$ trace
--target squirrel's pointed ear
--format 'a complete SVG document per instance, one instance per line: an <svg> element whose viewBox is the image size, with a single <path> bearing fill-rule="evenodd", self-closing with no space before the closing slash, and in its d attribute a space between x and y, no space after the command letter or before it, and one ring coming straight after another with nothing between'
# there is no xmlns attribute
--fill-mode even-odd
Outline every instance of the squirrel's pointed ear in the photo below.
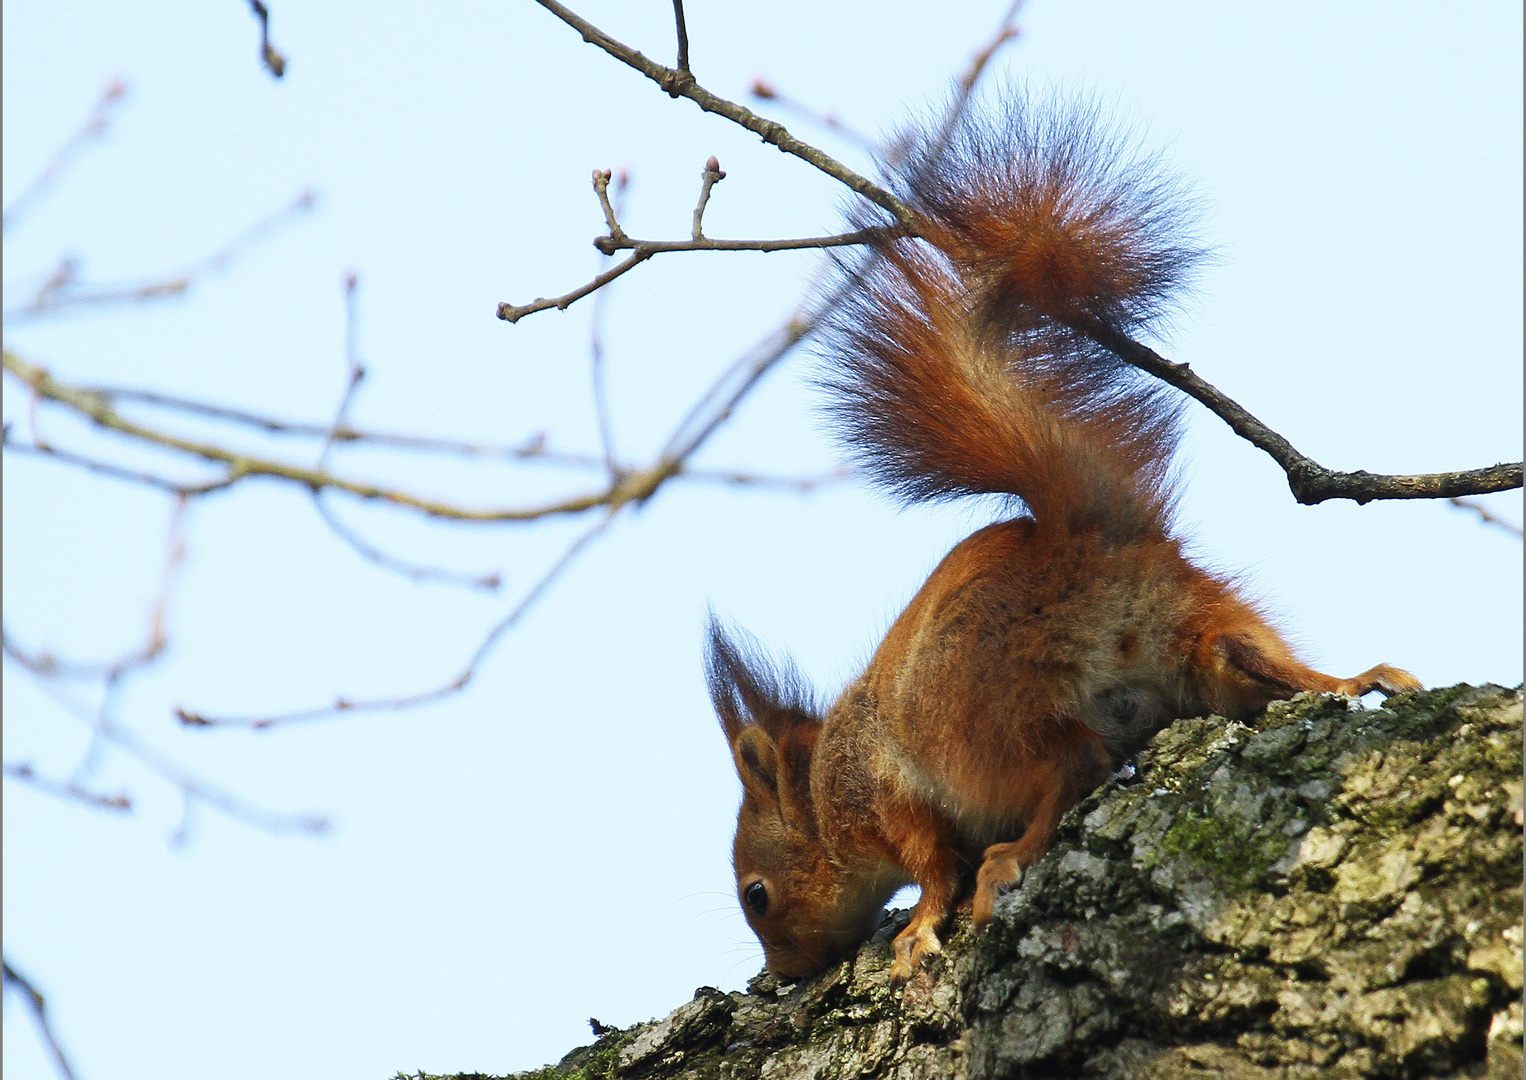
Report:
<svg viewBox="0 0 1526 1080"><path fill-rule="evenodd" d="M710 618L706 656L706 672L710 695L728 742L735 746L745 726L761 725L773 740L781 740L787 731L800 725L819 722L819 716L808 687L788 659L772 662L746 634L729 635L713 613Z"/></svg>
<svg viewBox="0 0 1526 1080"><path fill-rule="evenodd" d="M779 800L779 759L776 746L766 733L756 726L746 726L740 730L733 742L733 755L738 774L749 794L765 803L777 804Z"/></svg>

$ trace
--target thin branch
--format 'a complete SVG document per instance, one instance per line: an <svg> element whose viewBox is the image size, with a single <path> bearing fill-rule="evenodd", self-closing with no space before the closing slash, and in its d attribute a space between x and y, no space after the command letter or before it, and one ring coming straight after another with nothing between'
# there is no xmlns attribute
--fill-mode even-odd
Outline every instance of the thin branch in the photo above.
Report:
<svg viewBox="0 0 1526 1080"><path fill-rule="evenodd" d="M166 628L170 601L174 585L185 558L185 519L189 506L189 497L181 496L176 501L167 531L165 558L158 590L152 603L142 644L110 661L90 663L61 660L46 650L34 653L23 648L11 637L9 629L0 627L0 636L5 654L33 674L42 678L72 681L98 681L110 687L132 671L148 666L163 656L168 640Z"/></svg>
<svg viewBox="0 0 1526 1080"><path fill-rule="evenodd" d="M55 182L65 166L88 142L102 136L108 128L114 111L127 93L127 84L115 77L109 82L84 122L65 142L44 167L38 175L4 211L0 221L0 231L8 232L19 217L23 209Z"/></svg>
<svg viewBox="0 0 1526 1080"><path fill-rule="evenodd" d="M362 431L346 428L339 431L338 439L430 452L534 462L581 469L608 469L604 459L596 455L546 450L544 436L538 435L518 446L500 446L434 438ZM92 459L50 445L40 446L20 441L7 433L3 446L14 452L50 458L113 478L145 485L176 495L199 496L237 483L231 476L201 483L186 483ZM688 482L808 491L846 475L835 472L818 477L783 477L731 469L695 469L684 465L671 478ZM219 415L232 412L231 418L277 433L322 438L329 429L325 425L289 423L276 419L244 414L201 403L161 399L160 404L184 406L186 411ZM130 390L81 388L82 392L126 396L136 393ZM635 466L617 463L616 469L622 476L637 471ZM146 392L144 396L154 398L161 396Z"/></svg>
<svg viewBox="0 0 1526 1080"><path fill-rule="evenodd" d="M401 449L454 454L470 457L487 457L523 460L540 460L577 467L597 467L598 459L585 455L548 450L544 433L536 434L521 444L513 446L493 445L431 437L361 430L346 424L338 426L293 421L135 388L103 386L81 386L76 388L82 393L101 397L114 402L119 399L201 415L259 429L268 433L304 437L332 438L337 442L364 442Z"/></svg>
<svg viewBox="0 0 1526 1080"><path fill-rule="evenodd" d="M592 293L656 254L685 251L753 251L766 252L828 248L875 243L904 233L894 226L874 226L869 228L829 236L772 240L717 240L709 238L667 241L636 240L626 237L605 236L595 240L595 247L608 256L621 250L632 250L631 256L586 284L558 298L539 298L525 305L498 304L497 316L511 324L528 314L553 308L564 310L577 300Z"/></svg>
<svg viewBox="0 0 1526 1080"><path fill-rule="evenodd" d="M52 1028L48 1017L45 999L28 978L19 973L6 956L3 961L3 980L6 989L13 989L20 993L28 1005L43 1041L60 1076L65 1080L75 1080L75 1073Z"/></svg>
<svg viewBox="0 0 1526 1080"><path fill-rule="evenodd" d="M685 18L683 9L682 0L673 0L678 45L676 65L678 71L688 74L690 70L689 57L689 44Z"/></svg>
<svg viewBox="0 0 1526 1080"><path fill-rule="evenodd" d="M338 518L326 501L324 489L311 489L310 494L316 511L321 519L336 536L364 559L390 571L415 581L431 581L473 588L493 590L500 586L499 574L474 575L409 562L391 555L367 541ZM347 379L334 419L324 436L316 464L317 469L324 469L341 431L349 429L349 414L366 372L358 353L358 276L352 271L345 277L346 341L345 348Z"/></svg>
<svg viewBox="0 0 1526 1080"><path fill-rule="evenodd" d="M316 512L332 533L364 559L401 576L417 582L426 581L493 592L502 586L502 576L498 573L474 574L445 568L410 562L390 554L371 544L339 519L320 493L314 493L313 500Z"/></svg>
<svg viewBox="0 0 1526 1080"><path fill-rule="evenodd" d="M967 100L988 65L998 51L1007 44L1017 39L1021 33L1015 21L1026 0L1013 0L991 38L973 57L970 65L959 81L959 97L954 111L959 111L961 101Z"/></svg>
<svg viewBox="0 0 1526 1080"><path fill-rule="evenodd" d="M323 469L336 440L336 432L348 425L349 412L360 385L366 375L366 371L358 356L357 333L358 306L357 301L358 275L352 270L345 277L345 310L346 314L345 355L347 370L347 380L333 421L324 439L316 464L316 468Z"/></svg>
<svg viewBox="0 0 1526 1080"><path fill-rule="evenodd" d="M995 56L1004 46L1018 38L1020 31L1015 23L1024 0L1015 0L1008 9L993 35L973 56L969 65L957 82L955 94L946 113L939 142L945 139L963 113L979 80ZM824 113L784 94L762 77L756 77L751 87L752 94L762 100L776 101L781 106L829 130L853 143L875 158L892 163L899 157L897 145L884 146L848 125L833 113Z"/></svg>
<svg viewBox="0 0 1526 1080"><path fill-rule="evenodd" d="M1171 362L1140 343L1101 323L1089 322L1076 327L1121 358L1194 398L1223 420L1239 436L1265 452L1283 468L1296 501L1311 506L1331 499L1346 498L1361 504L1376 500L1453 497L1488 493L1522 487L1523 468L1520 462L1462 471L1412 475L1383 475L1365 471L1343 472L1327 469L1295 449L1286 438L1275 432L1226 395L1194 373L1186 363Z"/></svg>
<svg viewBox="0 0 1526 1080"><path fill-rule="evenodd" d="M433 517L470 522L527 521L554 515L578 513L600 505L613 505L630 499L647 485L648 477L628 477L606 489L539 507L491 509L466 508L367 483L344 479L323 471L238 453L221 447L164 433L127 421L112 409L108 399L58 383L46 370L26 362L8 350L4 353L4 368L33 389L39 396L63 404L105 428L229 467L232 482L259 475L294 482L312 488L334 488L365 499L378 500L404 506ZM656 483L672 474L666 472Z"/></svg>
<svg viewBox="0 0 1526 1080"><path fill-rule="evenodd" d="M797 312L734 363L696 404L678 425L661 452L662 461L681 462L694 453L725 420L768 370L817 328L818 317Z"/></svg>
<svg viewBox="0 0 1526 1080"><path fill-rule="evenodd" d="M664 241L640 240L625 238L617 240L609 237L601 237L595 241L595 246L608 255L620 250L632 249L653 254L684 251L750 251L769 252L791 250L820 249L880 243L906 233L894 226L872 226L845 233L816 237L763 240L720 240L707 238Z"/></svg>
<svg viewBox="0 0 1526 1080"><path fill-rule="evenodd" d="M60 799L81 803L92 808L126 813L132 809L131 798L126 794L107 795L90 790L73 781L61 781L38 774L28 762L12 763L6 762L2 768L5 776Z"/></svg>
<svg viewBox="0 0 1526 1080"><path fill-rule="evenodd" d="M618 463L611 412L608 400L604 360L603 323L609 290L604 289L595 298L589 329L590 371L593 401L605 468L612 482L617 482L623 471ZM624 208L625 195L629 184L629 172L622 168L616 180L616 205L612 205L607 190L611 175L608 170L594 173L594 183L610 228L610 235L623 235L619 228L618 219ZM602 260L607 264L608 255Z"/></svg>
<svg viewBox="0 0 1526 1080"><path fill-rule="evenodd" d="M90 458L46 444L33 444L14 439L7 433L3 442L4 448L9 451L55 459L70 465L113 478L141 484L176 495L201 495L230 485L234 480L227 478L196 484L184 483L147 472L125 468L112 463Z"/></svg>
<svg viewBox="0 0 1526 1080"><path fill-rule="evenodd" d="M260 49L262 63L275 79L281 79L284 75L287 61L285 57L273 47L270 41L268 28L269 16L266 6L261 0L250 0L251 9L260 21L261 36Z"/></svg>
<svg viewBox="0 0 1526 1080"><path fill-rule="evenodd" d="M702 220L713 186L727 175L720 167L717 157L713 155L708 158L702 174L702 187L693 216L691 238L695 242L705 241L702 230Z"/></svg>
<svg viewBox="0 0 1526 1080"><path fill-rule="evenodd" d="M257 221L212 253L197 260L178 272L144 282L112 285L85 285L77 280L77 263L66 258L45 281L27 305L5 312L5 320L15 326L55 314L61 310L87 306L109 306L115 304L147 302L184 295L199 278L225 271L243 249L280 228L289 219L311 210L316 203L316 195L310 190L302 192L285 206Z"/></svg>
<svg viewBox="0 0 1526 1080"><path fill-rule="evenodd" d="M738 404L773 365L813 330L825 306L817 304L814 314L805 314L802 307L810 301L813 289L788 321L733 364L706 392L678 425L654 465L644 471L623 473L619 487L625 497L611 503L605 515L594 527L577 539L513 611L491 630L460 675L449 683L417 694L400 697L359 701L341 698L332 705L284 714L252 718L215 718L181 708L175 714L187 726L262 728L319 720L354 711L375 711L412 708L444 699L462 691L497 640L513 627L585 546L605 530L626 502L643 503L667 480L682 473L685 461L730 417ZM788 487L801 492L845 475L840 471L826 477L804 480L771 479L737 474L695 472L694 476L729 483L755 483Z"/></svg>
<svg viewBox="0 0 1526 1080"><path fill-rule="evenodd" d="M541 5L579 32L583 38L654 81L670 96L688 98L705 111L717 114L759 135L763 141L810 164L892 214L898 222L912 232L919 232L920 215L889 192L817 149L797 139L778 123L759 116L741 105L717 96L700 86L689 71L667 68L650 60L641 53L615 40L555 0L537 0Z"/></svg>
<svg viewBox="0 0 1526 1080"><path fill-rule="evenodd" d="M205 728L246 728L258 730L329 718L339 714L408 709L443 700L463 691L475 676L480 665L500 639L515 626L586 547L606 530L617 514L620 507L611 507L593 527L581 534L523 597L518 604L490 629L460 673L452 680L440 686L414 694L391 698L358 701L342 698L330 706L256 718L215 718L181 708L176 708L176 716L185 726Z"/></svg>
<svg viewBox="0 0 1526 1080"><path fill-rule="evenodd" d="M47 672L32 665L28 656L7 636L4 641L4 653L35 678L40 689L65 711L91 729L98 737L124 751L178 790L184 798L209 806L237 821L276 834L294 832L317 835L330 828L327 819L320 816L279 814L251 804L193 774L127 729L120 726L104 712L93 715L60 692Z"/></svg>
<svg viewBox="0 0 1526 1080"><path fill-rule="evenodd" d="M1493 526L1513 535L1519 539L1523 537L1523 531L1521 527L1492 513L1488 508L1472 499L1453 497L1448 500L1455 507L1469 511L1477 515L1484 524Z"/></svg>
<svg viewBox="0 0 1526 1080"><path fill-rule="evenodd" d="M593 187L600 202L610 237L617 239L624 239L625 235L618 221L618 214L608 195L608 186L613 176L612 170L594 170L592 174ZM622 169L621 179L617 185L617 197L627 178Z"/></svg>
<svg viewBox="0 0 1526 1080"><path fill-rule="evenodd" d="M636 251L630 257L596 277L585 285L559 297L550 299L538 298L527 305L517 306L503 302L498 305L496 317L513 324L526 315L552 308L564 310L574 302L609 283L652 256L655 251Z"/></svg>
<svg viewBox="0 0 1526 1080"><path fill-rule="evenodd" d="M772 84L759 75L755 77L749 91L758 99L775 102L780 106L830 131L852 143L875 158L879 158L884 150L876 142L850 126L834 113L820 112L781 92Z"/></svg>

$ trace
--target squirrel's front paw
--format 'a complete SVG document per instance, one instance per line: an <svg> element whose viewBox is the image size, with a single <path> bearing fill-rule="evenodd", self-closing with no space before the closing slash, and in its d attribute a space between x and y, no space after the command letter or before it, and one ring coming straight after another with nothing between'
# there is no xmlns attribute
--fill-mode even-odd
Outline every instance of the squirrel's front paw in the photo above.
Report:
<svg viewBox="0 0 1526 1080"><path fill-rule="evenodd" d="M988 855L977 873L977 884L972 907L972 924L978 927L990 921L993 916L995 902L1002 893L1020 884L1024 872L1014 859L993 859Z"/></svg>
<svg viewBox="0 0 1526 1080"><path fill-rule="evenodd" d="M894 939L893 945L895 958L890 973L891 986L899 986L908 981L915 972L924 957L940 953L942 948L937 936L930 926L917 927L913 922Z"/></svg>

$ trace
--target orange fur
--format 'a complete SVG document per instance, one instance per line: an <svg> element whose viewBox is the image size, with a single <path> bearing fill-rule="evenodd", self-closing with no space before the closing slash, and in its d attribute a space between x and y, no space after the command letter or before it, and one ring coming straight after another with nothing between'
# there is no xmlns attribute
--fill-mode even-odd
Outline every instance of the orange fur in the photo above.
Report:
<svg viewBox="0 0 1526 1080"><path fill-rule="evenodd" d="M1170 529L1178 402L1091 341L1082 328L1147 329L1164 314L1200 252L1190 241L1173 184L1122 140L1101 133L1093 110L1014 99L1000 117L971 120L950 136L911 142L897 190L930 224L924 239L888 241L849 273L854 288L823 339L836 424L869 476L907 499L993 493L1017 499L1023 512L973 533L947 555L890 629L864 672L822 716L791 668L774 666L711 624L709 683L744 791L733 855L742 907L775 972L808 976L860 944L897 887L915 881L923 892L910 924L896 939L892 977L905 980L930 952L959 898L972 888L975 923L989 920L996 898L1050 847L1059 818L1174 718L1214 712L1242 718L1301 690L1392 693L1420 686L1409 674L1383 665L1345 681L1312 671L1231 584L1191 564Z"/></svg>

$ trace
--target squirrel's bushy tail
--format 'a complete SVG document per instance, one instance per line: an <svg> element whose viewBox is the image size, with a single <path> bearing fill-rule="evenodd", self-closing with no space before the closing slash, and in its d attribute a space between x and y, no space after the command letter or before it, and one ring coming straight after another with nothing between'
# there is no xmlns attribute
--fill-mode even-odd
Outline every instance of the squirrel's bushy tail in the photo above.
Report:
<svg viewBox="0 0 1526 1080"><path fill-rule="evenodd" d="M1190 233L1191 205L1154 157L1141 154L1132 139L1105 131L1097 106L1012 93L996 109L967 114L954 128L911 135L891 182L898 195L924 218L923 238L886 241L863 263L842 268L847 297L829 319L820 340L832 419L860 466L879 484L908 500L986 493L1016 495L1045 530L1094 531L1122 540L1165 529L1170 509L1170 458L1177 440L1179 403L1174 394L1095 343L1088 327L1136 334L1160 323L1204 252Z"/></svg>

